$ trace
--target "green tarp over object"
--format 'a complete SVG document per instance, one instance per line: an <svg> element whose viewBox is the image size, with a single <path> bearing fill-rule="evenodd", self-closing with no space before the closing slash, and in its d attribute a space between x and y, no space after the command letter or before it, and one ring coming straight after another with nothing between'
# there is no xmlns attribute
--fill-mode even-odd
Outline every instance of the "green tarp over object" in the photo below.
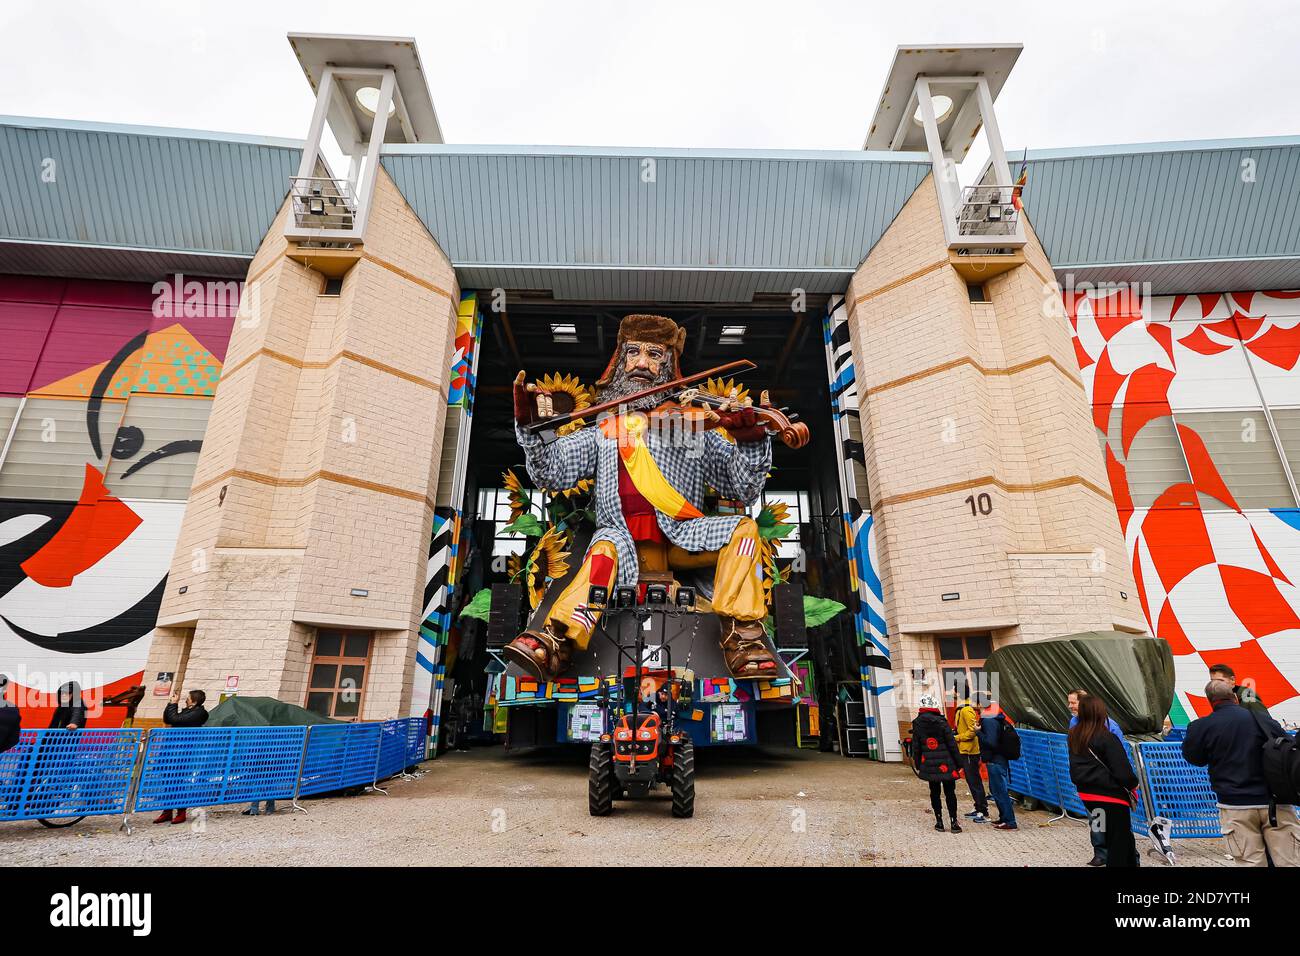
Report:
<svg viewBox="0 0 1300 956"><path fill-rule="evenodd" d="M255 697L232 696L211 711L206 726L292 726L341 723L336 720L319 715L312 711L268 697Z"/></svg>
<svg viewBox="0 0 1300 956"><path fill-rule="evenodd" d="M1067 732L1070 715L1066 699L1069 691L1078 687L1101 696L1110 714L1126 735L1159 735L1173 699L1175 674L1171 651L1165 640L1111 631L1078 633L1031 643L1007 645L995 650L984 665L991 680L1005 712L1016 723L1047 731Z"/></svg>

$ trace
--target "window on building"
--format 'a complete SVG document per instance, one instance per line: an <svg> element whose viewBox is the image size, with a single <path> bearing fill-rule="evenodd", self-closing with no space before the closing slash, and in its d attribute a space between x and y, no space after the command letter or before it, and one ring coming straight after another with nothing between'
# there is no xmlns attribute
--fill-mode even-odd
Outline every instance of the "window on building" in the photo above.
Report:
<svg viewBox="0 0 1300 956"><path fill-rule="evenodd" d="M0 448L2 450L7 439L19 407L21 403L21 398L14 396L0 396Z"/></svg>
<svg viewBox="0 0 1300 956"><path fill-rule="evenodd" d="M781 539L776 555L781 558L792 559L801 552L801 528L809 519L810 509L808 492L802 491L765 491L760 499L763 506L772 503L784 503L787 508L787 517L785 523L792 526L791 531Z"/></svg>
<svg viewBox="0 0 1300 956"><path fill-rule="evenodd" d="M373 640L373 632L320 629L317 633L313 656L310 664L306 708L322 716L346 720L359 718L362 712L362 704Z"/></svg>
<svg viewBox="0 0 1300 956"><path fill-rule="evenodd" d="M1151 507L1164 492L1175 485L1190 483L1190 476L1173 418L1167 414L1148 421L1135 436L1126 460L1126 475L1134 505L1138 508ZM1189 493L1185 502L1173 502L1174 507L1195 505L1194 496Z"/></svg>
<svg viewBox="0 0 1300 956"><path fill-rule="evenodd" d="M1296 504L1263 410L1176 412L1177 423L1188 427L1201 437L1213 462L1238 506L1244 509L1292 507ZM1201 507L1207 510L1228 510L1230 505L1201 494Z"/></svg>
<svg viewBox="0 0 1300 956"><path fill-rule="evenodd" d="M492 552L494 556L524 554L527 538L519 534L502 534L500 530L511 522L510 515L511 511L508 492L503 488L482 488L479 493L479 516L481 520L490 520L494 522L495 534ZM532 501L530 512L545 524L544 506L546 495L536 490L530 490Z"/></svg>
<svg viewBox="0 0 1300 956"><path fill-rule="evenodd" d="M936 639L941 676L943 684L944 706L951 721L958 705L970 698L975 703L978 692L990 690L983 668L986 661L992 652L992 638L988 633L940 636Z"/></svg>
<svg viewBox="0 0 1300 956"><path fill-rule="evenodd" d="M1272 408L1271 412L1285 458L1289 464L1293 476L1300 478L1300 408Z"/></svg>
<svg viewBox="0 0 1300 956"><path fill-rule="evenodd" d="M197 448L185 450L202 442L212 404L208 399L134 394L130 399L122 423L124 438L139 444L138 450L126 457L112 460L108 468L108 485L116 496L134 499L187 500L199 455ZM149 456L160 451L179 451L151 461L136 471L131 471Z"/></svg>
<svg viewBox="0 0 1300 956"><path fill-rule="evenodd" d="M29 398L22 408L7 455L0 470L0 497L45 500L77 500L82 490L87 464L103 468L111 450L126 403L121 401L103 402L99 412L100 456L96 456L88 432L87 401L40 398Z"/></svg>

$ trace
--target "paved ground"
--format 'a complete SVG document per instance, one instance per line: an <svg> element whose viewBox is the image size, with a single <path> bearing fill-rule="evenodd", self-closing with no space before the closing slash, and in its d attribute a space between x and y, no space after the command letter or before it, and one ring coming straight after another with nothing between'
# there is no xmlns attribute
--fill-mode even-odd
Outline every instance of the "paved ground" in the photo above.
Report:
<svg viewBox="0 0 1300 956"><path fill-rule="evenodd" d="M1045 812L1021 812L1019 832L1001 832L971 824L959 835L933 832L926 789L905 767L798 751L737 749L698 751L697 809L693 820L672 820L665 795L617 804L613 816L597 820L587 813L585 752L509 753L493 748L446 756L425 764L427 774L415 781L392 780L388 795L375 794L307 801L308 814L282 810L273 817L242 817L238 807L214 810L198 825L150 825L151 815L136 815L133 835L118 833L118 818L91 818L67 830L46 830L34 822L0 823L0 861L8 865L327 865L572 864L861 865L1080 866L1091 856L1085 827L1077 822L1051 821ZM1179 865L1228 865L1218 840L1178 841ZM969 795L959 782L962 811L970 810Z"/></svg>

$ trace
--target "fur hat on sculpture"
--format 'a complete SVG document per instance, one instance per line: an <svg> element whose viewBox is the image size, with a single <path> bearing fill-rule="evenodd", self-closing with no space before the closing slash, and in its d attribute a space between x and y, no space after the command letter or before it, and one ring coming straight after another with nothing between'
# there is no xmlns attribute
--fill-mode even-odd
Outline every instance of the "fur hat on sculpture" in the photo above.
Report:
<svg viewBox="0 0 1300 956"><path fill-rule="evenodd" d="M656 315L633 314L625 317L620 324L615 350L605 371L595 385L601 389L610 384L619 358L626 343L630 341L648 342L662 345L674 353L674 369L678 376L682 375L680 361L686 338L686 331L670 318Z"/></svg>

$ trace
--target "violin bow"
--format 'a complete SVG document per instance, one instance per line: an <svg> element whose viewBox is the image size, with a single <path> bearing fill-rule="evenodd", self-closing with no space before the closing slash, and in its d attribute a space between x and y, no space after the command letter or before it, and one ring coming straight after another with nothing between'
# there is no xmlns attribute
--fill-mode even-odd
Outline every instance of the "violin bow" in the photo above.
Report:
<svg viewBox="0 0 1300 956"><path fill-rule="evenodd" d="M650 396L686 387L709 378L727 376L752 370L757 367L752 361L741 359L695 374L678 378L662 384L650 387L616 399L540 420L522 427L526 431L538 435L548 442L554 439L558 428L575 420L595 417L607 411L615 410L622 405Z"/></svg>

